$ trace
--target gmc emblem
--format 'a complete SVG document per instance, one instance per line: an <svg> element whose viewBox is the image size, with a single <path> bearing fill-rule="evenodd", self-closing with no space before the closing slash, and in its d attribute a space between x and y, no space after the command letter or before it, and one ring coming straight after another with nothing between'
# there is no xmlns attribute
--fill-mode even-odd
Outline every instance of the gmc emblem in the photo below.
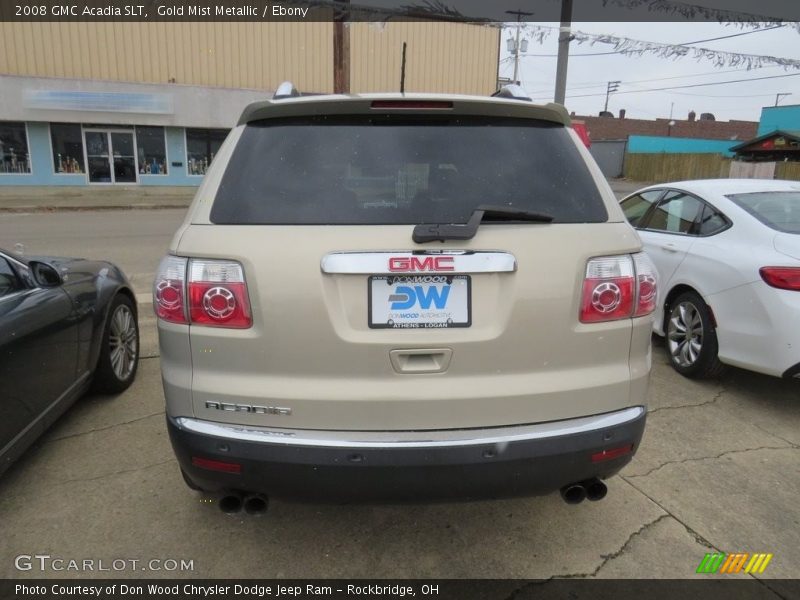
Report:
<svg viewBox="0 0 800 600"><path fill-rule="evenodd" d="M435 271L455 271L454 260L453 256L428 256L422 259L412 255L412 257L391 257L389 260L389 271L394 272Z"/></svg>

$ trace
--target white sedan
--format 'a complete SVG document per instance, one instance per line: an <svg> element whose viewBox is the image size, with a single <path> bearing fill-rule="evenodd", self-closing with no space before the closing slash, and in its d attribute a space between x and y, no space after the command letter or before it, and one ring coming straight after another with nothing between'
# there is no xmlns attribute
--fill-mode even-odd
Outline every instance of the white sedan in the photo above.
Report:
<svg viewBox="0 0 800 600"><path fill-rule="evenodd" d="M654 331L664 336L672 365L681 374L691 377L715 376L728 364L775 376L800 377L800 181L719 179L678 182L649 186L622 200L621 205L628 220L637 230L660 275L656 316Z"/></svg>

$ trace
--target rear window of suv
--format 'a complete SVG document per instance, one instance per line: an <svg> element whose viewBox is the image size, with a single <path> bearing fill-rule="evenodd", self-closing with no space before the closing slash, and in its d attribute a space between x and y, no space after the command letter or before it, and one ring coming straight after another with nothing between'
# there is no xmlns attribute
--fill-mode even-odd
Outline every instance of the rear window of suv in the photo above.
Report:
<svg viewBox="0 0 800 600"><path fill-rule="evenodd" d="M251 122L244 129L223 176L209 217L214 224L402 224L467 222L473 210L481 204L497 205L548 214L561 223L605 222L608 218L604 202L584 161L564 126L544 121L524 119L491 119L475 117L391 117L360 116L270 120Z"/></svg>

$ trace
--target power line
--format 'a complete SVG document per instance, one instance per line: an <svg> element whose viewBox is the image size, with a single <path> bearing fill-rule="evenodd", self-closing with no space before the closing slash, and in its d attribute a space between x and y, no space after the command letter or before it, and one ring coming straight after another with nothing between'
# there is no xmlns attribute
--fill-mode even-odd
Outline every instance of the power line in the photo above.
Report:
<svg viewBox="0 0 800 600"><path fill-rule="evenodd" d="M677 91L672 91L671 93L676 95L709 98L746 98L769 97L773 97L774 93L738 95L733 95L727 94L723 95L705 94L701 94ZM649 91L648 87L641 90L642 91ZM632 86L635 88L641 88L641 86Z"/></svg>
<svg viewBox="0 0 800 600"><path fill-rule="evenodd" d="M633 90L614 92L617 94L623 94L640 93L671 90L720 85L734 83L749 82L772 79L792 77L799 77L800 73L793 73L791 74L777 75L754 78L747 79L729 80L720 82L702 83L679 86L675 86L656 88L651 88L639 90ZM567 97L575 98L603 96L606 94L605 93L597 93L577 95L572 95ZM547 99L545 98L536 98L539 99Z"/></svg>
<svg viewBox="0 0 800 600"><path fill-rule="evenodd" d="M748 69L729 69L731 70L718 71L658 78L645 80L626 81L624 85L632 85L640 83L648 83L656 81L664 81L684 78L703 77L710 75L718 75L730 73L749 71ZM601 88L605 86L607 82L600 82L596 84L588 84L588 82L584 84L579 84L575 86L571 86L571 90L576 90L596 88ZM543 94L549 92L547 90L535 91L529 91L530 94ZM762 69L773 68L777 68L779 65L768 65L770 66L760 67Z"/></svg>
<svg viewBox="0 0 800 600"><path fill-rule="evenodd" d="M785 27L785 24L781 24L765 28L728 35L677 44L674 45L687 46L695 44L709 42L762 32ZM608 55L621 54L623 51L609 51L605 52L584 53L576 54L570 54L570 57L593 56L603 56ZM549 57L547 58L557 57L557 54L522 54L523 57Z"/></svg>

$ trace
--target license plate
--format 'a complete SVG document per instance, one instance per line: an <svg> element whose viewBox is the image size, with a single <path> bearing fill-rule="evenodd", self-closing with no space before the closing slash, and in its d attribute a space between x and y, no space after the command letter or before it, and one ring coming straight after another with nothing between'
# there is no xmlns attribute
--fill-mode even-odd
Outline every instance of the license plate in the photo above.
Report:
<svg viewBox="0 0 800 600"><path fill-rule="evenodd" d="M368 280L368 323L370 328L436 328L469 327L471 323L471 281L468 275L392 275L388 276L370 276Z"/></svg>

